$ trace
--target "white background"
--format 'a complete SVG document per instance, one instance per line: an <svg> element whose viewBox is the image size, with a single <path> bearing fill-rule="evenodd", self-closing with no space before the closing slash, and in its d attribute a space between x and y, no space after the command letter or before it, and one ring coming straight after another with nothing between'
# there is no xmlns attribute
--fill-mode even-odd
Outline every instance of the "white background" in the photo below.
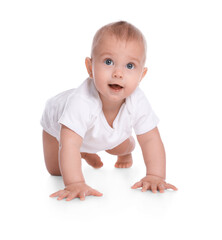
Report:
<svg viewBox="0 0 222 240"><path fill-rule="evenodd" d="M90 1L24 0L18 1L2 0L0 4L0 92L1 130L0 134L1 158L1 171L0 175L1 191L0 204L1 232L5 239L96 239L197 239L204 237L216 240L222 238L221 229L222 202L221 191L222 182L221 171L221 163L222 159L221 146L222 130L221 97L222 37L221 24L222 18L220 1L174 0L142 1L120 0L104 1L94 0ZM145 176L145 168L139 147L133 152L134 164L131 169L114 169L115 157L101 152L104 165L103 169L95 170L83 162L83 172L87 183L104 194L103 197L87 197L85 201L75 200L69 202L48 198L49 194L62 188L63 184L61 177L52 177L46 171L43 158L40 119L46 100L61 91L77 87L87 76L84 64L85 57L89 56L92 38L96 30L105 24L118 20L127 20L139 28L145 35L148 45L147 61L148 73L141 85L160 120L159 129L167 152L167 181L178 187L179 192L168 191L163 194L143 193L139 190L131 190L131 186Z"/></svg>

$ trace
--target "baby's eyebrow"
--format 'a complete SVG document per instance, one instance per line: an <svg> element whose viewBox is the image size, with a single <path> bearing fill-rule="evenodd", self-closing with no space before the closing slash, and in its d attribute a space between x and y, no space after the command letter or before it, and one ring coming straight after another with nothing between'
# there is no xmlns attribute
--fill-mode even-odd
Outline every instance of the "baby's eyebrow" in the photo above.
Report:
<svg viewBox="0 0 222 240"><path fill-rule="evenodd" d="M133 61L134 63L134 61L138 63L139 65L141 61L137 58L131 56L127 56L127 59L129 59L129 61ZM99 57L108 56L112 57L114 55L110 52L104 52L100 54L99 53Z"/></svg>
<svg viewBox="0 0 222 240"><path fill-rule="evenodd" d="M134 62L140 63L141 61L139 59L134 57L128 56L128 58L132 61L136 61Z"/></svg>
<svg viewBox="0 0 222 240"><path fill-rule="evenodd" d="M112 53L108 52L104 52L102 53L98 56L102 57L106 55L112 56Z"/></svg>

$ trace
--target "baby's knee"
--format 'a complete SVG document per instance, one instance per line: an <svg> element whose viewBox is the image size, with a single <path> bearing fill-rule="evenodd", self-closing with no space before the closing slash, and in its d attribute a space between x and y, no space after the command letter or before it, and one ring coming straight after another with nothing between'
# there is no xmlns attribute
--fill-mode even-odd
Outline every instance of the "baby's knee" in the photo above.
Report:
<svg viewBox="0 0 222 240"><path fill-rule="evenodd" d="M133 137L132 136L130 137L122 143L116 147L112 149L108 150L105 151L109 153L109 154L121 156L121 155L125 155L130 153L134 150L135 146L135 141Z"/></svg>
<svg viewBox="0 0 222 240"><path fill-rule="evenodd" d="M117 155L120 155L118 156L126 155L132 153L135 148L135 141L133 137L134 136L130 136L126 141L125 144L123 143L125 145L124 148L123 152Z"/></svg>
<svg viewBox="0 0 222 240"><path fill-rule="evenodd" d="M128 150L130 154L135 148L136 144L134 139L132 135L130 138L129 136L129 150Z"/></svg>
<svg viewBox="0 0 222 240"><path fill-rule="evenodd" d="M47 167L46 167L48 172L49 172L50 175L55 176L61 176L61 173L59 169L55 169Z"/></svg>

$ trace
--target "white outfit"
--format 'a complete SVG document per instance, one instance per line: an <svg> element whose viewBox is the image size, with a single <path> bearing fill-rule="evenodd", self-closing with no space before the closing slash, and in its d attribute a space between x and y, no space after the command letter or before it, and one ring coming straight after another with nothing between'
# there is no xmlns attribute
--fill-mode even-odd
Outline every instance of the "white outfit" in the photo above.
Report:
<svg viewBox="0 0 222 240"><path fill-rule="evenodd" d="M132 128L134 128L135 134L138 135L145 133L155 128L159 120L152 110L150 105L142 90L138 87L126 100L122 105L113 123L113 129L108 123L102 110L102 103L94 84L93 79L87 78L77 89L73 89L63 92L48 100L41 120L41 124L44 130L54 137L59 141L60 135L61 124L65 125L83 138L83 143L80 150L81 152L94 153L104 150L112 149L120 144L132 135Z"/></svg>

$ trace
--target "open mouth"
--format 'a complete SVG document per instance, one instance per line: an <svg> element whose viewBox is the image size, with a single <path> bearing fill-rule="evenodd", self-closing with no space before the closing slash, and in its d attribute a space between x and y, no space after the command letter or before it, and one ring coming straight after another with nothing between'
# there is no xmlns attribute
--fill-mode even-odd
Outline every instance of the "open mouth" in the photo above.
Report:
<svg viewBox="0 0 222 240"><path fill-rule="evenodd" d="M108 84L111 89L116 90L121 90L123 87L117 84Z"/></svg>

